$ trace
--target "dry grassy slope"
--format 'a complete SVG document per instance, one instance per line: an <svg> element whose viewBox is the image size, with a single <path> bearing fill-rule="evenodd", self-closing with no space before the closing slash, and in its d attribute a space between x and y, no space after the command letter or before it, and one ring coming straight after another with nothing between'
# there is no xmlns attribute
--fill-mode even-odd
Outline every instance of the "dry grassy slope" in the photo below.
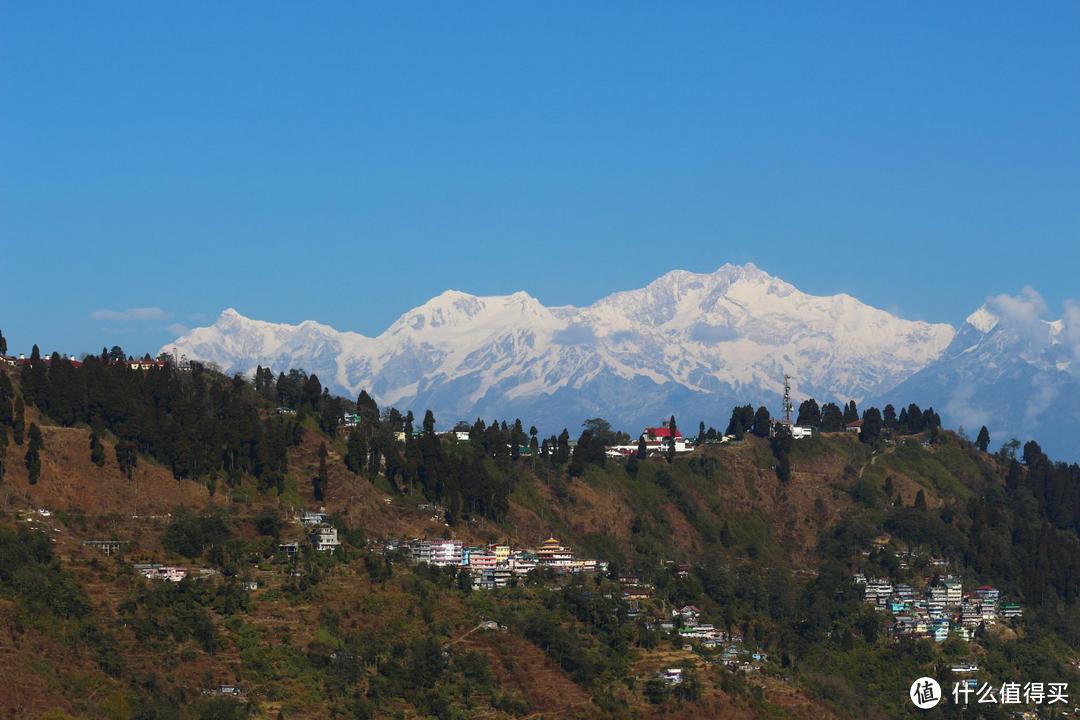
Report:
<svg viewBox="0 0 1080 720"><path fill-rule="evenodd" d="M30 487L22 461L24 447L9 446L3 491L8 508L47 507L69 511L67 526L53 519L42 524L59 527L56 550L87 591L99 620L115 634L132 678L161 673L166 684L186 688L204 687L208 680L246 682L235 636L225 631L223 649L211 657L189 643L163 654L148 651L117 618L131 580L80 543L87 537L121 537L133 541L128 558L172 559L160 548L160 535L174 506L227 502L225 491L211 497L203 484L176 481L167 470L141 457L134 485L117 469L112 443L107 441L108 462L103 469L90 464L87 430L44 426L43 477ZM781 485L771 468L767 443L756 439L702 450L695 455L712 461L707 477L699 473L684 488L697 504L699 522L753 513L766 521L773 537L811 564L819 531L838 522L855 504L850 492L863 475L879 482L889 475L907 503L923 488L933 506L941 490L976 492L1004 472L992 458L974 458L954 445L910 448L890 447L875 456L853 436L842 434L795 444L793 481ZM558 499L552 488L524 468L506 523L479 522L452 530L465 541L507 540L529 545L556 531L571 543L591 533L627 540L635 511L634 484L614 469L566 482L568 498ZM123 703L117 683L102 674L92 659L34 631L16 633L11 603L0 604L0 671L15 679L1 695L0 716L37 716L43 708L60 708L77 716L100 717L108 704ZM263 585L245 622L269 644L287 635L301 648L312 642L321 611L334 608L353 629L372 623L418 632L416 602L407 593L372 587L365 576L343 567L321 587L318 600L299 608L282 599L258 600L283 581L278 572L256 571ZM589 717L588 695L531 644L510 634L475 635L462 643L491 657L494 674L551 717ZM376 536L434 536L450 531L416 508L421 496L390 498L366 479L344 469L337 446L330 442L330 479L325 506ZM308 431L300 447L290 450L290 466L302 506L316 507L309 480L317 471L321 435ZM704 548L700 529L671 502L662 503L673 530L672 550L689 560ZM828 715L788 685L765 688L766 701L793 718ZM709 687L704 707L715 717L751 717L751 711ZM440 620L457 633L477 620L458 602L440 609ZM239 516L278 500L256 497L253 504L231 504ZM667 718L700 716L700 708L668 708ZM642 667L665 663L667 659L642 655ZM316 702L307 717L321 717L325 708ZM298 686L285 688L300 695L311 689ZM272 703L266 708L271 718L278 707ZM659 460L650 470L665 468Z"/></svg>
<svg viewBox="0 0 1080 720"><path fill-rule="evenodd" d="M86 428L68 428L46 425L35 409L27 409L27 423L36 422L41 427L44 445L41 476L37 484L30 486L25 461L26 445L19 446L10 441L6 454L6 473L0 492L8 507L39 507L85 513L92 516L112 514L163 514L180 505L203 506L210 497L205 485L187 480L177 482L170 471L141 456L134 473L134 480L130 481L117 465L114 444L111 438L104 438L107 462L100 469L90 461L89 432Z"/></svg>
<svg viewBox="0 0 1080 720"><path fill-rule="evenodd" d="M699 477L685 485L685 492L693 498L698 518L696 523L670 502L661 503L672 529L672 548L688 559L705 550L700 526L702 519L715 526L733 516L752 514L767 521L772 536L812 561L821 528L834 526L852 506L850 490L858 478L858 467L869 460L869 452L850 436L839 435L821 441L814 454L798 457L790 484L780 483L771 467L771 455L765 442L754 438L728 446L704 448L694 455L715 461L707 477ZM570 539L597 532L624 541L629 538L635 515L634 483L601 482L590 476L567 483L571 500L560 504L548 487L526 474L525 481L530 483L528 503L516 502L511 507L511 524L529 541L551 531L552 526L566 528ZM653 471L666 468L662 460L650 460ZM618 477L618 470L604 475Z"/></svg>
<svg viewBox="0 0 1080 720"><path fill-rule="evenodd" d="M785 484L777 479L767 441L749 437L741 443L705 447L693 455L713 461L707 477L696 477L684 489L696 502L699 520L717 523L730 516L753 515L764 519L773 538L793 551L799 560L813 565L820 531L838 524L856 503L851 493L863 475L882 485L887 475L906 504L912 503L917 492L923 489L931 506L941 504L940 492L980 492L991 477L1000 479L1004 470L993 457L983 455L977 460L954 444L924 447L913 439L914 449L889 446L875 454L850 433L837 433L795 443L792 480ZM565 481L568 499L559 500L551 487L530 471L528 461L523 461L507 520L499 525L482 519L453 529L453 535L469 542L504 541L532 545L555 533L570 542L595 533L626 541L635 515L634 484L625 480L615 462L599 479L593 474ZM449 530L415 507L426 500L418 495L392 497L345 468L336 445L328 442L330 483L323 506L365 529L370 537L432 537L445 535ZM308 431L301 446L290 452L290 466L305 506L319 506L312 496L310 480L318 471L318 447L324 438ZM672 548L691 559L705 548L700 528L669 501L661 504L673 529ZM650 460L653 470L664 469L664 461ZM904 451L918 459L900 461ZM934 479L938 476L952 478L947 484Z"/></svg>

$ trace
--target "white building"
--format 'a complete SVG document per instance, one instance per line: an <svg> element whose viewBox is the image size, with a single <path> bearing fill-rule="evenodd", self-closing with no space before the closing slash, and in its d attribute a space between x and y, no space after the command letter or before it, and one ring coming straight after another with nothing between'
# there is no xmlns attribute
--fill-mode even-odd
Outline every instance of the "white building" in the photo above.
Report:
<svg viewBox="0 0 1080 720"><path fill-rule="evenodd" d="M331 525L319 525L311 534L311 541L316 551L323 552L328 552L332 554L340 544L337 529Z"/></svg>

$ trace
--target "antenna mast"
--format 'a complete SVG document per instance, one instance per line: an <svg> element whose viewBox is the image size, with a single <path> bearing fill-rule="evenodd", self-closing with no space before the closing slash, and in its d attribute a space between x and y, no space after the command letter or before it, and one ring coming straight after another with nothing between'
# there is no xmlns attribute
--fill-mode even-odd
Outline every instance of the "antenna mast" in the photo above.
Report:
<svg viewBox="0 0 1080 720"><path fill-rule="evenodd" d="M784 378L784 396L783 400L784 418L784 423L790 426L791 424L791 420L792 404L790 396L790 376L785 373Z"/></svg>

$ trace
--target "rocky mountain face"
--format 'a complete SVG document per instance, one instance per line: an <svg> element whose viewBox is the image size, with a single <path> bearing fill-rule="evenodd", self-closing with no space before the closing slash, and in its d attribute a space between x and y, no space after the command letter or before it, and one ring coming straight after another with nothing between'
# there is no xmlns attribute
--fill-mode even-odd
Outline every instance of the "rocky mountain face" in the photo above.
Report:
<svg viewBox="0 0 1080 720"><path fill-rule="evenodd" d="M376 338L338 330L311 321L289 325L253 320L227 309L210 327L196 328L161 350L215 363L226 372L251 372L258 364L279 371L297 367L316 374L332 391L353 397L364 388L380 403L419 410L431 408L442 426L464 418L521 417L546 432L578 427L584 418L600 415L629 430L675 413L689 426L701 421L722 426L735 403L764 403L777 410L785 372L792 376L796 396L839 401L880 396L934 361L953 341L955 332L951 326L904 320L845 295L813 297L749 264L724 266L710 274L671 271L641 289L615 293L587 307L547 307L525 292L487 298L450 290L407 312Z"/></svg>

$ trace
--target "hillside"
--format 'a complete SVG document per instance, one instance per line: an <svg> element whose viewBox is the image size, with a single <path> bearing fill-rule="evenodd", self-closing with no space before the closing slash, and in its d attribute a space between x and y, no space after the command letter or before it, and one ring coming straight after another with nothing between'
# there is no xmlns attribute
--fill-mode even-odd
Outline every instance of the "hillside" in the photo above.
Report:
<svg viewBox="0 0 1080 720"><path fill-rule="evenodd" d="M577 477L557 457L510 456L502 443L425 436L402 444L371 434L383 461L357 467L354 440L322 422L324 397L312 391L288 430L261 388L211 374L169 377L170 371L104 371L90 363L72 388L109 382L122 402L111 410L108 399L61 403L68 380L38 382L24 420L43 429L42 471L33 484L9 426L0 493L0 669L16 680L0 698L1 716L153 718L268 717L643 717L898 717L915 712L906 701L911 679L974 656L993 678L1041 676L1076 680L1078 570L1077 493L1064 479L1078 469L1054 465L1029 446L1020 462L983 452L952 433L888 434L871 446L851 433L826 433L791 444L791 479L781 482L770 442L751 435L675 457L589 462ZM927 563L940 555L968 583L991 583L1026 606L1023 621L1004 623L969 642L893 639L886 616L864 604L851 577L889 574L909 582L937 574ZM609 562L608 573L560 577L536 572L506 590L471 590L463 572L412 564L386 540L453 537L470 544L503 543L532 549L552 534L583 556ZM652 626L690 603L711 623L740 638L738 662ZM312 552L295 518L297 510L322 506L338 529L343 544L333 556ZM186 468L212 455L170 457L153 438L166 428L183 447L189 431L221 445L215 463L199 475ZM103 408L104 466L90 462L90 425L45 414L39 404L58 414L66 407ZM146 581L132 567L143 561L214 570L205 580ZM196 408L233 420L216 431L169 424ZM116 446L142 436L145 447L130 477L117 465ZM145 414L137 431L124 415L151 397L167 398L168 414ZM268 436L278 426L288 435L285 467L274 470ZM124 540L123 555L107 558L83 540ZM656 672L681 666L687 680L672 688L657 682ZM638 604L626 600L628 574L650 587ZM274 550L292 539L303 548L294 561ZM25 378L5 370L19 399L26 394ZM238 461L230 448L249 446L254 464ZM241 697L203 693L233 683Z"/></svg>

